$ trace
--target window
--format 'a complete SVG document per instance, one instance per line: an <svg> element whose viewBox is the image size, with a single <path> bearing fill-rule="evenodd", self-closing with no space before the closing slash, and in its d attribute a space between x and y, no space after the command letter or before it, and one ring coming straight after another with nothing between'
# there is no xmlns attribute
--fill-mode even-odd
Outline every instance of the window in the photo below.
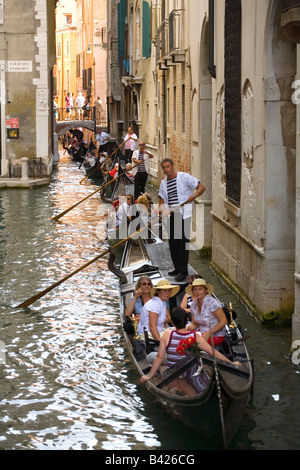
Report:
<svg viewBox="0 0 300 470"><path fill-rule="evenodd" d="M142 34L143 40L142 48L143 56L147 58L151 57L151 24L150 26L151 14L150 7L147 1L143 1L143 24L142 28L143 28Z"/></svg>
<svg viewBox="0 0 300 470"><path fill-rule="evenodd" d="M72 14L64 14L64 24L72 24Z"/></svg>
<svg viewBox="0 0 300 470"><path fill-rule="evenodd" d="M61 42L58 42L57 45L57 57L61 57Z"/></svg>
<svg viewBox="0 0 300 470"><path fill-rule="evenodd" d="M226 197L235 204L239 205L241 196L241 165L242 161L241 138L241 41L241 0L231 1L233 0L226 0L225 7L225 110L225 138L226 182Z"/></svg>

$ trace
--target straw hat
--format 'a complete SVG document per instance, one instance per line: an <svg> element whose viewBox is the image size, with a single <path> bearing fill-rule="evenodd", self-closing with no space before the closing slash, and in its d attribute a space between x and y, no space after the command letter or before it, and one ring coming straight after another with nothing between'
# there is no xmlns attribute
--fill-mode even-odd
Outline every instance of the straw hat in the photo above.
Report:
<svg viewBox="0 0 300 470"><path fill-rule="evenodd" d="M166 279L162 279L158 282L157 286L153 286L150 291L150 295L152 296L157 293L157 290L166 289L172 289L171 296L172 297L176 295L179 291L180 290L180 286L178 285L171 285L169 281Z"/></svg>
<svg viewBox="0 0 300 470"><path fill-rule="evenodd" d="M212 285L205 283L207 282L203 279L198 278L193 281L192 285L190 285L185 288L185 292L189 295L193 295L193 287L198 286L202 286L206 287L207 290L209 295L210 295L213 293L214 289Z"/></svg>

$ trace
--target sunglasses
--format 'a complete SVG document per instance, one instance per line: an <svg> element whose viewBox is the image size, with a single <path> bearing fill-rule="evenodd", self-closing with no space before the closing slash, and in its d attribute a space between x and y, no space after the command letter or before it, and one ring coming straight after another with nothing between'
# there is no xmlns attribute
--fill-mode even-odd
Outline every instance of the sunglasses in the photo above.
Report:
<svg viewBox="0 0 300 470"><path fill-rule="evenodd" d="M140 285L147 285L151 286L153 285L149 282L145 282Z"/></svg>

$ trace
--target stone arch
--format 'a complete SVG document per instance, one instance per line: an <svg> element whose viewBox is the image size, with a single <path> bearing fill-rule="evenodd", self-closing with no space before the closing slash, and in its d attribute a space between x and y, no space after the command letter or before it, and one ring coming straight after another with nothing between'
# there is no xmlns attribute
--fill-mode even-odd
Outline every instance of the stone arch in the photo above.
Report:
<svg viewBox="0 0 300 470"><path fill-rule="evenodd" d="M79 121L74 120L76 121L69 121L57 122L55 126L55 130L58 136L60 136L72 129L79 128L79 127L87 129L93 131L91 132L96 132L96 126L94 121L82 121L77 120Z"/></svg>

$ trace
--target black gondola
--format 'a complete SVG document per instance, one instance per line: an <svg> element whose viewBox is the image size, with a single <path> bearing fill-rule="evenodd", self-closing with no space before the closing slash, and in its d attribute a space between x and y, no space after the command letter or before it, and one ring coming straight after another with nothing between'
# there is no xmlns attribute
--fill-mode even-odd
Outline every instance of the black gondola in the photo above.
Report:
<svg viewBox="0 0 300 470"><path fill-rule="evenodd" d="M100 193L100 197L102 201L112 204L122 196L129 194L134 195L134 180L132 179L125 173L113 183L106 186ZM125 160L124 156L120 150L118 150L111 164L110 170L114 168L115 164L117 163L119 167L118 174L125 172ZM115 178L114 174L113 176L109 175L108 180Z"/></svg>
<svg viewBox="0 0 300 470"><path fill-rule="evenodd" d="M146 382L146 387L156 400L165 406L168 411L177 419L193 429L207 439L212 439L216 442L222 443L225 448L229 445L242 421L253 385L254 374L252 364L241 332L234 321L230 319L225 342L220 351L233 361L239 361L243 364L240 368L224 361L217 360L206 354L202 353L202 372L198 374L199 370L199 361L193 356L186 356L175 366L158 375ZM173 268L167 243L152 235L150 242L140 239L126 243L120 267L117 271L112 270L111 262L109 267L120 279L120 311L121 321L124 326L124 336L130 357L140 376L149 372L150 366L146 359L148 353L153 350L154 345L148 337L139 338L137 334L137 325L135 319L126 319L124 312L134 291L136 282L142 274L146 274L151 278L154 285L162 278L169 279L171 283L173 278L168 275L168 271ZM179 395L177 391L168 387L169 382L189 369L198 393L195 397L191 397ZM181 290L175 301L179 305L186 284L176 282L181 285ZM189 274L196 273L189 265Z"/></svg>

